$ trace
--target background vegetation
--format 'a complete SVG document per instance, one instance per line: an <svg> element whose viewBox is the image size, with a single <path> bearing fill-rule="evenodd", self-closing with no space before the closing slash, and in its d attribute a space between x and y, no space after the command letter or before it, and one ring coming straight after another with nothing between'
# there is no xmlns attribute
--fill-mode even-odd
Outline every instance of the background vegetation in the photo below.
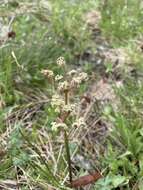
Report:
<svg viewBox="0 0 143 190"><path fill-rule="evenodd" d="M80 187L81 189L106 190L114 189L127 190L143 190L143 116L143 77L142 73L143 65L142 41L143 4L141 0L109 0L105 1L91 0L26 0L11 0L7 1L3 0L0 3L0 187L3 189L19 189L23 190L36 189L73 189L68 187L68 177L67 158L63 135L59 132L53 132L51 123L57 119L58 115L50 104L52 95L57 91L53 91L50 82L42 75L41 70L50 69L57 75L65 75L66 79L65 69L59 67L56 62L59 57L65 57L67 70L74 69L80 73L82 71L87 72L90 80L80 86L74 93L71 100L80 108L82 99L86 92L91 94L86 97L86 101L95 103L94 118L105 123L108 129L103 136L106 136L103 146L89 138L83 142L81 139L83 126L76 128L72 125L78 117L70 117L67 123L70 126L67 132L69 140L69 148L71 156L73 171L73 177L77 178L93 171L100 171L103 177L96 182L84 187ZM98 82L102 80L108 82L114 91L115 98L113 103L109 98L104 105L99 98L99 107L97 107L98 97L97 89L92 88L97 84L100 84L102 96L106 96L105 86ZM74 160L78 156L79 160L77 165ZM87 17L87 14L96 11L91 16ZM88 122L85 131L90 130ZM92 162L90 169L85 166ZM125 52L127 59L123 60ZM98 139L94 135L92 139ZM92 110L89 109L88 116ZM111 99L114 99L110 93ZM95 146L98 151L95 151Z"/></svg>

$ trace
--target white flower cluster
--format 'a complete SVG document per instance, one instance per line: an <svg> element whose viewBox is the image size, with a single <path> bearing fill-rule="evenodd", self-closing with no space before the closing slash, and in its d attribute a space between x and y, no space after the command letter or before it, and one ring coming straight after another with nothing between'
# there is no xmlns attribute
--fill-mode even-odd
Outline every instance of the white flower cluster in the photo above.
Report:
<svg viewBox="0 0 143 190"><path fill-rule="evenodd" d="M70 112L71 115L76 115L76 111L77 105L75 104L67 104L69 105L64 105L64 107L62 109L63 112Z"/></svg>
<svg viewBox="0 0 143 190"><path fill-rule="evenodd" d="M56 110L54 111L58 113L63 112L70 112L71 115L76 115L76 111L77 105L75 104L68 104L66 105L64 100L63 99L59 94L56 94L52 96L51 101L51 106Z"/></svg>
<svg viewBox="0 0 143 190"><path fill-rule="evenodd" d="M66 65L66 63L64 57L59 57L57 60L57 65L60 67L62 67Z"/></svg>
<svg viewBox="0 0 143 190"><path fill-rule="evenodd" d="M69 77L70 76L72 76L78 73L77 72L76 70L72 70L68 72Z"/></svg>
<svg viewBox="0 0 143 190"><path fill-rule="evenodd" d="M42 74L47 77L50 78L54 87L53 90L54 93L51 99L51 107L54 108L55 112L59 113L59 118L60 118L62 122L52 122L51 125L53 131L57 131L57 130L62 128L66 130L67 129L66 120L67 119L66 117L70 115L72 118L76 118L78 109L78 104L69 102L73 100L71 96L73 95L75 89L79 87L81 83L88 80L88 74L79 70L71 70L70 72L66 72L65 74L65 78L63 75L57 74L56 76L53 71L46 69L41 71ZM76 120L73 124L74 127L78 127L85 126L86 124L84 120L85 119L81 117L77 119ZM63 57L59 57L57 60L57 65L60 67L65 66L65 61ZM62 116L64 119L61 119Z"/></svg>
<svg viewBox="0 0 143 190"><path fill-rule="evenodd" d="M71 77L70 79L63 82L60 82L58 85L58 89L61 93L61 91L70 90L70 89L79 87L81 83L88 80L88 76L87 73L83 72L78 73L76 70L72 70L66 74Z"/></svg>
<svg viewBox="0 0 143 190"><path fill-rule="evenodd" d="M75 122L74 122L72 126L75 127L87 126L86 125L86 124L83 117L78 118Z"/></svg>
<svg viewBox="0 0 143 190"><path fill-rule="evenodd" d="M58 85L57 89L61 92L63 92L71 89L74 88L80 87L80 84L83 82L88 80L88 76L87 73L76 70L72 70L67 73L66 72L67 78L67 80L61 82L61 81L64 77L63 76L58 74L54 76L54 72L53 71L48 69L45 69L40 72L45 76L49 78L52 78L56 83L57 81ZM61 67L66 65L64 64L66 64L64 59L63 57L59 57L57 60L57 65Z"/></svg>
<svg viewBox="0 0 143 190"><path fill-rule="evenodd" d="M48 77L49 78L55 77L54 76L54 74L52 70L44 69L40 72L43 74L43 75Z"/></svg>
<svg viewBox="0 0 143 190"><path fill-rule="evenodd" d="M62 75L56 75L55 77L55 81L59 81L64 78L63 77Z"/></svg>
<svg viewBox="0 0 143 190"><path fill-rule="evenodd" d="M69 90L70 86L70 83L67 81L63 81L65 82L60 82L58 86L58 90L61 91Z"/></svg>
<svg viewBox="0 0 143 190"><path fill-rule="evenodd" d="M62 107L63 107L65 103L61 96L58 94L56 94L52 96L51 102L51 106L56 109L55 110L58 114L60 112Z"/></svg>
<svg viewBox="0 0 143 190"><path fill-rule="evenodd" d="M67 126L65 123L62 123L58 122L60 123L54 122L52 122L51 125L52 132L53 131L57 132L60 128L61 129L67 130L68 127Z"/></svg>
<svg viewBox="0 0 143 190"><path fill-rule="evenodd" d="M71 81L71 87L79 87L79 85L83 82L88 80L88 76L87 73L83 72L79 73L77 74L79 75L74 76Z"/></svg>

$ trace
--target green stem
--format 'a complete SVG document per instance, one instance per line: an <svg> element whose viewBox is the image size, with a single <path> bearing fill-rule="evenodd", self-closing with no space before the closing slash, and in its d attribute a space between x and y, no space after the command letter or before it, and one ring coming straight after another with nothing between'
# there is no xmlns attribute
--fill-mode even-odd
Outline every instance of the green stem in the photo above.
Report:
<svg viewBox="0 0 143 190"><path fill-rule="evenodd" d="M68 102L68 90L65 90L64 94L65 92L65 103L67 106Z"/></svg>
<svg viewBox="0 0 143 190"><path fill-rule="evenodd" d="M72 169L70 156L69 143L67 133L65 129L64 131L64 138L66 151L67 157L68 166L69 172L69 180L71 184L72 182Z"/></svg>
<svg viewBox="0 0 143 190"><path fill-rule="evenodd" d="M71 184L72 182L72 172L71 159L69 146L69 142L66 130L64 130L64 140L66 151L68 165L69 175L69 180ZM65 103L67 106L68 102L68 90L66 90L65 93Z"/></svg>

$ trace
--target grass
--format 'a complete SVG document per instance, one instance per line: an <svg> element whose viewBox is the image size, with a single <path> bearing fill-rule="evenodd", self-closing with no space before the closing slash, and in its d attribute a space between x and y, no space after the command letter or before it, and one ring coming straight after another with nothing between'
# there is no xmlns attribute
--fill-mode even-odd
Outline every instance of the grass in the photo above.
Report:
<svg viewBox="0 0 143 190"><path fill-rule="evenodd" d="M102 15L103 19L101 23L101 26L105 35L115 43L116 41L116 44L122 44L122 45L126 43L126 41L132 40L135 37L141 34L142 32L142 21L143 13L142 6L140 1L134 1L116 0L113 2L112 0L108 0L110 1L105 2L103 6L101 6Z"/></svg>
<svg viewBox="0 0 143 190"><path fill-rule="evenodd" d="M142 133L141 135L142 127L142 118L140 114L140 107L142 103L139 101L143 98L141 98L141 91L142 85L141 85L134 81L134 79L130 79L128 83L124 86L124 88L117 92L121 99L121 110L118 112L113 112L108 115L112 120L114 124L115 128L113 130L110 135L109 141L109 151L106 156L107 156L103 162L105 161L106 165L108 165L110 173L115 174L120 174L125 177L128 182L126 185L123 185L123 188L128 189L132 189L136 188L137 189L141 189L142 187L141 182L142 184ZM132 93L134 90L134 94ZM140 188L139 188L139 184L140 184Z"/></svg>
<svg viewBox="0 0 143 190"><path fill-rule="evenodd" d="M81 176L86 175L89 171L82 166L71 163L77 155L84 155L85 159L100 169L103 177L92 185L90 190L110 190L114 189L127 190L143 190L143 150L142 105L143 100L142 65L143 56L141 48L142 26L142 7L140 1L110 0L104 2L91 0L87 1L76 0L70 1L63 0L41 1L14 1L0 3L0 15L5 26L9 24L9 15L14 15L14 19L12 23L12 29L16 34L15 38L8 39L5 43L0 42L0 148L0 184L4 190L12 186L12 190L18 188L22 190L35 189L55 189L64 190L73 189L67 186L69 183L69 172L72 166L72 175L73 179L80 179ZM105 72L108 70L109 80L112 84L118 100L118 110L108 103L102 110L95 110L100 113L100 117L112 126L108 136L105 142L106 147L105 151L100 150L99 156L96 160L92 160L94 144L88 149L88 153L84 152L81 135L83 135L82 131L87 132L89 127L85 126L78 114L79 110L73 115L67 115L68 111L61 111L62 115L55 111L57 107L51 105L52 97L58 93L63 100L66 94L65 91L59 93L58 89L59 82L52 81L41 73L41 70L49 69L53 71L55 75L63 75L65 81L72 82L74 77L79 79L81 69L88 72L90 80L84 84L80 84L79 88L72 91L69 100L71 104L76 103L76 108L80 108L82 99L85 96L87 103L92 102L89 97L84 95L93 81L96 83L95 76L102 78L102 74L98 73L91 64L90 60L84 65L83 55L88 50L96 50L96 45L94 41L92 32L85 20L86 13L92 10L97 10L101 12L102 18L99 25L102 35L112 48L125 48L131 61L122 68L128 72L122 72L120 81L122 85L119 87L115 86L117 81L113 80L114 71L111 62ZM68 131L66 128L58 130L52 125L64 116L67 118L62 122L68 126ZM66 69L58 66L56 62L62 55L66 61ZM67 70L74 69L79 73L72 78L68 78ZM63 130L67 133L64 140L63 134ZM80 127L77 127L80 121ZM88 147L88 143L84 145Z"/></svg>

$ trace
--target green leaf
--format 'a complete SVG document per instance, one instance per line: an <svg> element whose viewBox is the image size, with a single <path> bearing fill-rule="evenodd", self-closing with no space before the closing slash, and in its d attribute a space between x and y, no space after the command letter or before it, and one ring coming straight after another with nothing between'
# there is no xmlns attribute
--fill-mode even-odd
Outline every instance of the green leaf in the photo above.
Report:
<svg viewBox="0 0 143 190"><path fill-rule="evenodd" d="M124 183L126 180L127 179L123 176L117 175L118 176L114 176L112 179L112 183L114 188L116 188L120 185Z"/></svg>
<svg viewBox="0 0 143 190"><path fill-rule="evenodd" d="M143 179L141 179L139 183L139 190L142 190L143 188Z"/></svg>
<svg viewBox="0 0 143 190"><path fill-rule="evenodd" d="M131 152L127 150L124 154L120 155L119 158L121 158L125 157L129 155L133 155L132 154Z"/></svg>
<svg viewBox="0 0 143 190"><path fill-rule="evenodd" d="M141 128L140 131L141 136L143 137L143 128Z"/></svg>

